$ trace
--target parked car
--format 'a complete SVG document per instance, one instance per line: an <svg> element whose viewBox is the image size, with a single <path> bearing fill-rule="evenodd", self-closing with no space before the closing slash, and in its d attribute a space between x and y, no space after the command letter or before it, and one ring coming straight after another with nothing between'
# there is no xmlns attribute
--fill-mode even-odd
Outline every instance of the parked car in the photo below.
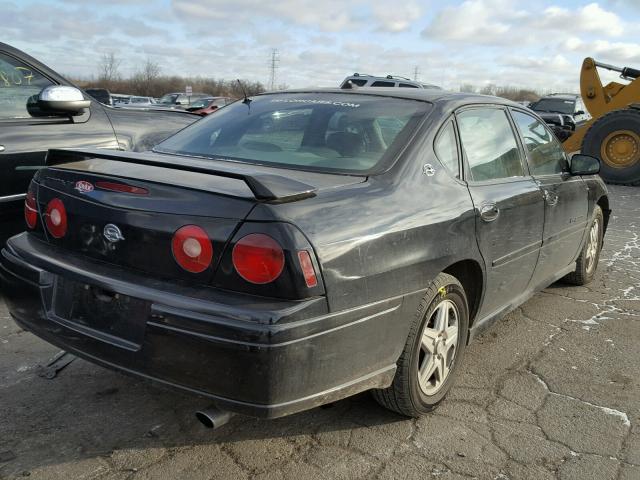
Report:
<svg viewBox="0 0 640 480"><path fill-rule="evenodd" d="M0 223L3 237L16 230L8 224L21 217L21 211L29 182L34 173L44 165L46 152L50 148L73 147L95 147L99 148L142 151L148 149L200 117L184 112L162 112L158 111L140 112L120 110L103 105L89 95L84 94L70 82L30 56L8 45L0 43L0 70L8 82L0 82Z"/></svg>
<svg viewBox="0 0 640 480"><path fill-rule="evenodd" d="M121 94L111 94L111 95L113 106L121 106L127 104L132 96L133 95Z"/></svg>
<svg viewBox="0 0 640 480"><path fill-rule="evenodd" d="M109 90L102 88L87 88L83 90L89 95L101 103L105 105L113 106L113 102Z"/></svg>
<svg viewBox="0 0 640 480"><path fill-rule="evenodd" d="M391 87L408 88L431 89L442 90L442 88L436 85L428 84L414 81L404 77L389 75L383 77L357 73L354 74L345 78L339 87L345 89L349 89L353 87Z"/></svg>
<svg viewBox="0 0 640 480"><path fill-rule="evenodd" d="M572 132L579 126L580 126L592 118L588 113L580 95L574 94L566 94L558 93L545 96L533 103L528 107L533 110L549 124L557 126Z"/></svg>
<svg viewBox="0 0 640 480"><path fill-rule="evenodd" d="M133 96L133 95L125 99L122 99L120 104L117 106L124 108L143 108L154 107L158 104L153 97L139 96Z"/></svg>
<svg viewBox="0 0 640 480"><path fill-rule="evenodd" d="M210 97L212 96L207 94L201 93L194 93L188 97L184 92L177 92L175 93L169 93L162 96L158 102L158 107L165 108L171 108L184 109L188 107L193 103L199 100Z"/></svg>
<svg viewBox="0 0 640 480"><path fill-rule="evenodd" d="M199 115L205 116L214 112L220 108L225 106L235 101L236 100L228 97L209 97L202 99L198 100L190 105L186 110Z"/></svg>
<svg viewBox="0 0 640 480"><path fill-rule="evenodd" d="M200 412L201 421L212 427L226 420L231 412L275 418L371 389L379 403L400 414L417 417L440 403L458 375L468 342L488 325L561 277L580 286L594 278L610 212L607 189L598 175L599 160L581 154L569 158L543 121L528 109L503 99L422 89L305 90L258 95L226 107L165 140L148 153L72 150L50 150L47 167L36 174L26 199L25 216L29 230L9 240L0 257L0 276L9 310L20 326L65 350L96 363L212 398L217 407Z"/></svg>

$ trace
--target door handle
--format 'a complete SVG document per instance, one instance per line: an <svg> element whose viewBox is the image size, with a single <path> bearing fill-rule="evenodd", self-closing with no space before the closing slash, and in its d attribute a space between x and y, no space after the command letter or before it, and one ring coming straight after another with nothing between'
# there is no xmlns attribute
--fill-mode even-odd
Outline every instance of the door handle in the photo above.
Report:
<svg viewBox="0 0 640 480"><path fill-rule="evenodd" d="M497 219L500 213L499 209L495 203L488 203L481 206L480 215L483 220L487 222L491 222Z"/></svg>
<svg viewBox="0 0 640 480"><path fill-rule="evenodd" d="M544 196L545 200L550 206L554 206L558 203L559 199L559 196L555 193L548 190L544 190Z"/></svg>
<svg viewBox="0 0 640 480"><path fill-rule="evenodd" d="M5 150L5 149L4 145L0 145L0 153L4 152Z"/></svg>

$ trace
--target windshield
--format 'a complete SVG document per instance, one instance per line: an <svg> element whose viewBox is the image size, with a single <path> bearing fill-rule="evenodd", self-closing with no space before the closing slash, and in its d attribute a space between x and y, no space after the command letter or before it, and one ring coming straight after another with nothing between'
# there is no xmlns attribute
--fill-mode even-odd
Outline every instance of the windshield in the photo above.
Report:
<svg viewBox="0 0 640 480"><path fill-rule="evenodd" d="M191 102L191 107L194 108L202 108L207 107L212 100L213 99L207 98L206 99L202 99Z"/></svg>
<svg viewBox="0 0 640 480"><path fill-rule="evenodd" d="M559 113L566 114L574 114L574 109L575 101L571 100L555 99L543 98L536 103L533 109L537 111L542 111Z"/></svg>
<svg viewBox="0 0 640 480"><path fill-rule="evenodd" d="M167 94L160 98L159 103L164 104L174 104L177 98L178 98L178 94Z"/></svg>
<svg viewBox="0 0 640 480"><path fill-rule="evenodd" d="M164 141L155 148L156 152L188 155L266 165L275 165L300 169L360 173L370 173L390 161L405 144L421 118L429 111L431 104L419 101L368 95L325 93L259 95L248 103L237 102L202 120Z"/></svg>

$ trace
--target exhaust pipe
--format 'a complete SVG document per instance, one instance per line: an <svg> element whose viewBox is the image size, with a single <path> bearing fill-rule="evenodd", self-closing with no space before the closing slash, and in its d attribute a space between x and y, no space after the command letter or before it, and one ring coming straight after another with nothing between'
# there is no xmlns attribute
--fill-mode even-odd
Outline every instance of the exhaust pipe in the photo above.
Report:
<svg viewBox="0 0 640 480"><path fill-rule="evenodd" d="M216 429L226 424L235 414L228 411L221 410L213 404L207 408L196 412L196 418L206 427L212 429Z"/></svg>

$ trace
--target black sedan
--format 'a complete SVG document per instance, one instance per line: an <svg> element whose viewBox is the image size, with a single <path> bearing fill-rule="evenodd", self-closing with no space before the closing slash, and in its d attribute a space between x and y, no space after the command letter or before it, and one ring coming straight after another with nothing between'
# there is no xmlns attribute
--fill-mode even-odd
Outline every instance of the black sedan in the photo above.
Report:
<svg viewBox="0 0 640 480"><path fill-rule="evenodd" d="M546 125L528 109L502 99L424 90L363 89L359 90L309 90L259 95L236 103L172 136L149 153L66 150L49 151L48 166L36 174L25 201L27 231L10 239L0 258L0 275L11 313L21 326L48 341L87 360L209 397L219 410L202 413L202 419L212 426L232 412L265 417L286 415L370 389L381 404L403 415L415 416L430 411L444 398L457 374L468 342L494 320L526 301L535 292L562 278L581 286L593 279L610 213L607 190L598 176L598 160L577 154L570 161Z"/></svg>
<svg viewBox="0 0 640 480"><path fill-rule="evenodd" d="M90 147L140 151L147 150L201 117L186 112L160 111L127 111L103 105L89 95L85 95L70 82L32 57L8 45L0 43L0 245L9 232L17 233L14 220L20 219L22 207L29 183L35 171L43 166L48 148L73 147L81 148Z"/></svg>

